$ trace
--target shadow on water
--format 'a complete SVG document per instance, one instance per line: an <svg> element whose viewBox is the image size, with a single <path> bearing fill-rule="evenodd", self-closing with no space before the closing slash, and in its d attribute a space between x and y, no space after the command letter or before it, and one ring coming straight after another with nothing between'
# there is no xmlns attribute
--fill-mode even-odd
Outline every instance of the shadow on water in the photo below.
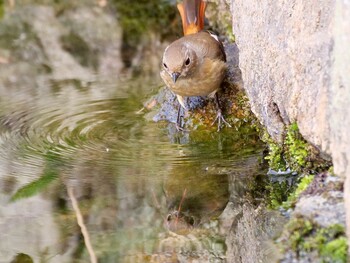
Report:
<svg viewBox="0 0 350 263"><path fill-rule="evenodd" d="M159 78L140 75L134 78L125 68L112 66L110 77L98 73L99 67L110 65L109 56L99 53L101 66L94 64L91 72L72 61L63 48L56 50L57 54L52 54L42 46L48 39L60 41L54 34L45 34L34 24L37 18L46 17L51 30L55 30L57 17L48 15L48 9L34 6L14 13L18 20L6 16L0 27L0 32L14 41L20 39L22 30L31 29L29 36L24 36L19 46L8 47L1 42L0 56L9 56L8 61L0 66L3 70L0 76L0 229L2 236L0 246L0 262L18 262L19 257L33 262L89 262L86 240L77 223L77 212L72 205L72 196L68 194L67 189L72 189L90 238L93 250L99 262L187 262L191 260L226 262L227 255L232 254L232 235L228 237L235 220L244 217L244 205L248 203L255 209L264 197L264 177L266 170L262 164L262 145L257 136L248 128L239 130L227 129L219 133L211 131L195 131L170 137L167 124L147 122L138 111L152 90L160 86ZM75 21L77 12L61 14L59 18L62 23ZM51 60L59 55L62 60L62 66ZM157 49L152 58L159 63L160 54ZM27 57L34 52L43 52L43 57L38 56ZM70 75L65 80L56 77L61 73ZM33 28L27 24L33 14ZM100 13L94 9L94 15L99 19ZM83 14L89 16L90 12L83 8ZM51 70L41 71L43 65ZM71 73L64 70L69 64ZM117 54L115 58L126 59ZM120 32L119 41L124 38ZM14 28L11 34L6 31ZM132 66L130 60L126 66Z"/></svg>

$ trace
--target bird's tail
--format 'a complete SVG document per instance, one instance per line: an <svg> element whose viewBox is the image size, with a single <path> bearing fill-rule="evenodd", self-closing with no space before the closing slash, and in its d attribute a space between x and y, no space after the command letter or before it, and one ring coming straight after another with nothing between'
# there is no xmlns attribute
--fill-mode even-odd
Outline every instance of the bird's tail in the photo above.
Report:
<svg viewBox="0 0 350 263"><path fill-rule="evenodd" d="M177 7L180 13L182 20L183 29L184 35L187 35L196 33L200 31L204 28L204 24L205 14L206 4L207 3L202 0L184 0L183 2L178 4Z"/></svg>

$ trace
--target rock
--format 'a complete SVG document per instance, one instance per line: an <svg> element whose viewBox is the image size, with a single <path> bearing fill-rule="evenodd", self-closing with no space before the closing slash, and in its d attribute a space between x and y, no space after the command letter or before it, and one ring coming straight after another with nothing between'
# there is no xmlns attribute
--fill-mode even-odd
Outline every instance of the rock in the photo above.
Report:
<svg viewBox="0 0 350 263"><path fill-rule="evenodd" d="M88 51L86 56L95 57L96 61L92 61L92 66L96 67L97 74L101 77L116 79L121 71L123 66L121 56L121 39L122 31L114 16L104 11L100 8L89 8L84 6L76 10L70 10L65 13L59 19L63 25L70 30L70 34L77 35L85 42L88 47Z"/></svg>
<svg viewBox="0 0 350 263"><path fill-rule="evenodd" d="M76 81L83 86L94 81L108 79L117 80L122 67L120 52L121 42L121 30L114 16L96 7L81 7L65 12L58 17L52 6L26 5L6 14L0 26L0 54L9 61L5 64L0 64L6 73L0 75L0 83L6 83L0 86L26 86L35 88L39 85L49 86L51 82Z"/></svg>
<svg viewBox="0 0 350 263"><path fill-rule="evenodd" d="M343 198L343 194L340 192L330 192L331 197L314 196L302 197L297 203L295 209L293 213L294 216L298 215L302 215L307 218L311 219L321 227L327 227L334 224L340 224L345 225L345 214Z"/></svg>
<svg viewBox="0 0 350 263"><path fill-rule="evenodd" d="M234 31L240 52L240 65L246 90L252 105L252 110L267 128L271 136L277 140L281 140L284 127L292 122L297 121L301 132L306 139L326 151L330 148L328 135L329 125L327 121L328 105L328 92L331 84L330 79L331 52L333 40L329 30L333 15L332 1L326 1L321 5L317 3L294 1L284 5L281 1L264 0L254 3L243 1L232 1L233 23Z"/></svg>
<svg viewBox="0 0 350 263"><path fill-rule="evenodd" d="M339 0L335 1L327 0L320 2L295 0L287 2L280 0L275 1L265 0L255 2L239 0L231 1L234 33L240 53L240 65L244 86L252 106L253 111L275 140L282 141L284 127L296 121L304 138L319 149L324 154L332 158L335 173L343 178L347 177L345 187L345 199L347 214L348 233L350 233L350 141L350 107L350 54L347 47L350 42L350 6L347 1Z"/></svg>

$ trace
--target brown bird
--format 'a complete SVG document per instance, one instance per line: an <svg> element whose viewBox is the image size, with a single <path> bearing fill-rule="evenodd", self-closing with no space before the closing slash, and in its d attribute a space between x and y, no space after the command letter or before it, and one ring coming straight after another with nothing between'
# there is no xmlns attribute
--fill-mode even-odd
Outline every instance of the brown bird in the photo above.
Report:
<svg viewBox="0 0 350 263"><path fill-rule="evenodd" d="M163 57L163 68L160 74L165 83L176 95L181 106L185 109L184 97L195 96L206 96L215 97L217 109L217 115L213 123L218 122L218 130L220 130L222 122L231 127L222 116L222 112L219 103L217 92L226 74L226 58L223 46L216 35L208 31L202 31L204 27L204 16L206 7L206 3L201 0L184 0L183 3L178 4L178 8L182 19L183 29L185 36L173 42L165 49ZM181 123L181 107L179 107L177 123L177 128L182 130Z"/></svg>

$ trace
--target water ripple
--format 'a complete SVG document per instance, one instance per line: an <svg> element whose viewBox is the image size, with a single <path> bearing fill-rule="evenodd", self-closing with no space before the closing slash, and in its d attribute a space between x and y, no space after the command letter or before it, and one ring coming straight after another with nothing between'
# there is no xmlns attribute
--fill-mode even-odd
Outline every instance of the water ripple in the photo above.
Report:
<svg viewBox="0 0 350 263"><path fill-rule="evenodd" d="M25 145L26 149L32 151L40 153L55 148L58 153L65 154L74 153L75 150L85 148L95 151L105 150L107 144L110 144L111 140L117 138L122 134L128 134L128 130L133 126L129 119L131 112L119 111L118 104L124 107L125 101L118 99L109 99L107 100L102 100L79 103L68 109L62 105L53 104L39 107L32 107L28 108L24 111L15 111L5 115L0 118L0 143L2 146L2 152L6 154L7 151L11 149L15 150ZM19 109L24 108L23 105L18 105Z"/></svg>
<svg viewBox="0 0 350 263"><path fill-rule="evenodd" d="M167 131L159 128L157 124L146 123L142 116L136 114L139 104L129 97L118 98L93 100L80 98L62 105L62 100L48 99L46 103L41 102L27 106L24 102L16 105L17 109L0 117L0 157L10 159L15 155L10 153L15 151L16 158L26 159L26 162L41 165L43 157L52 158L51 154L58 156L60 160L69 160L78 158L82 161L89 162L95 158L106 166L113 162L120 166L131 166L135 165L150 166L155 165L154 169L164 169L169 162L175 166L192 165L201 162L203 167L214 165L218 159L231 167L233 159L239 160L240 151L231 146L236 144L226 139L231 136L223 134L218 136L210 134L208 139L198 142L194 142L184 145L169 142ZM224 137L225 145L221 146L220 136ZM248 154L254 154L255 149Z"/></svg>

